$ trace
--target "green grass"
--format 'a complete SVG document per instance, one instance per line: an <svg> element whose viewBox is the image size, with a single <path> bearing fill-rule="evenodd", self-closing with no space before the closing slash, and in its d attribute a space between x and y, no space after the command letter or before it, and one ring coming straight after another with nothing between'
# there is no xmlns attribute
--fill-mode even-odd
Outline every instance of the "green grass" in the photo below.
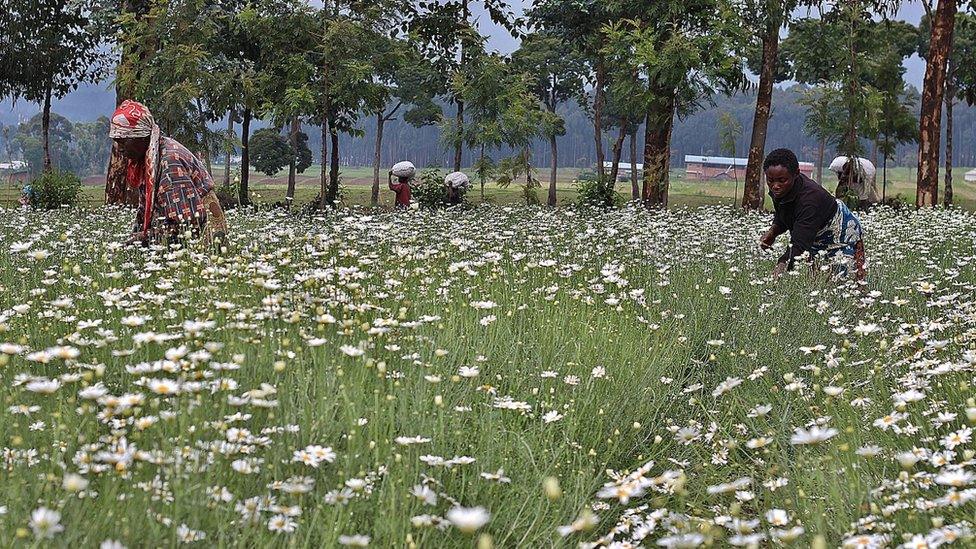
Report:
<svg viewBox="0 0 976 549"><path fill-rule="evenodd" d="M223 256L200 249L125 249L115 244L125 237L129 214L113 208L7 215L0 222L0 340L24 347L0 347L0 445L3 449L0 537L9 546L92 546L113 538L131 547L177 545L182 523L207 535L199 545L335 547L340 535L369 534L375 547L500 547L571 547L583 541L635 538L635 523L655 521L645 545L679 533L698 533L720 547L733 537L722 517L760 521L747 529L774 535L764 516L772 509L785 509L803 547L822 537L830 545L867 528L857 520L880 516L895 540L973 518L973 503L918 511L915 501L937 502L948 489L931 481L942 468L923 461L902 476L895 455L907 450L939 451L943 437L966 426L972 393L968 351L976 347L972 214L934 210L900 215L883 208L864 215L871 272L865 287L837 284L804 269L774 282L767 277L774 260L753 247L769 218L718 207L662 212L480 207L466 211L377 213L308 219L273 213L230 216L232 242ZM439 524L454 505L485 508L491 519L475 534L414 524L422 514ZM38 540L28 522L40 506L60 511L64 533ZM793 431L818 421L838 434L820 444L792 445ZM331 447L337 459L313 467L291 460L307 444ZM141 395L142 401L124 408L112 397L86 401L78 392L98 382L112 395ZM270 532L267 523L287 507L300 509L292 534ZM590 529L562 538L555 530L591 510L598 519ZM247 520L235 506L251 498L267 499L256 521ZM872 426L875 419L902 409L901 433ZM300 476L315 480L308 493L282 493L281 483ZM476 461L447 467L421 461L422 456L469 457ZM63 487L65 473L80 473L90 484L79 494ZM62 380L50 396L25 389L40 378ZM183 387L177 395L151 390L149 380L168 380ZM439 494L435 505L426 505L410 492L420 484ZM712 494L708 487L748 478L736 493ZM924 395L898 406L892 396L913 388ZM235 460L263 460L252 474L237 471ZM115 465L123 438L137 452ZM956 447L956 465L968 459L971 441ZM870 459L855 452L874 443L882 454ZM561 494L545 493L545 479L557 479ZM405 446L396 437L422 437L430 441ZM762 403L772 406L767 415L749 416ZM351 483L346 505L333 501ZM13 413L21 406L38 406L27 415ZM606 484L617 497L598 497ZM501 473L510 483L482 478ZM941 425L938 414L957 414ZM769 444L748 448L760 436ZM222 488L233 497L213 499Z"/></svg>
<svg viewBox="0 0 976 549"><path fill-rule="evenodd" d="M731 181L709 181L685 180L683 168L671 171L669 202L676 207L730 204L741 199L742 183ZM343 167L340 173L345 204L352 206L369 206L373 173L369 167ZM284 200L287 188L287 173L283 172L273 177L251 171L250 188L256 203L272 203ZM518 187L501 188L489 181L485 187L484 201L476 183L468 195L469 202L478 203L483 201L495 204L524 204L522 190ZM915 170L908 167L889 168L887 197L899 195L909 203L914 203L915 189ZM296 204L311 203L319 192L320 168L314 165L297 177ZM957 167L954 171L954 200L956 205L967 210L976 209L976 184L963 181L961 176L971 168ZM577 195L574 180L580 171L572 168L560 168L557 173L557 201L561 206L576 203ZM79 199L83 205L98 205L104 202L103 178L93 176L86 179L89 184L84 187ZM20 196L20 188L3 184L0 188L0 205L14 205ZM386 175L381 173L380 192L380 206L391 208L393 204L392 193L386 187ZM548 170L539 169L535 175L542 180L543 188L538 190L539 199L545 200L548 186ZM625 201L631 198L630 180L618 182L618 192ZM826 187L831 190L836 186L836 179L832 172L825 171ZM223 167L215 164L212 168L215 181L223 181ZM766 207L772 208L767 196ZM881 177L879 173L878 182L880 193Z"/></svg>

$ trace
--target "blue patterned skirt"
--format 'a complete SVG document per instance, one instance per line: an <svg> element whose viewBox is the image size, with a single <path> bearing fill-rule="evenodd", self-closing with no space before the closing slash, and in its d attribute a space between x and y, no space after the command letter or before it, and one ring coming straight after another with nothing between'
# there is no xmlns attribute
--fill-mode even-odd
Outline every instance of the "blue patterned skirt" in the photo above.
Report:
<svg viewBox="0 0 976 549"><path fill-rule="evenodd" d="M830 260L832 270L836 276L846 277L853 267L855 279L860 280L864 278L866 269L865 255L863 241L863 231L860 221L841 200L837 200L838 207L835 215L816 235L811 251L815 255L826 255Z"/></svg>

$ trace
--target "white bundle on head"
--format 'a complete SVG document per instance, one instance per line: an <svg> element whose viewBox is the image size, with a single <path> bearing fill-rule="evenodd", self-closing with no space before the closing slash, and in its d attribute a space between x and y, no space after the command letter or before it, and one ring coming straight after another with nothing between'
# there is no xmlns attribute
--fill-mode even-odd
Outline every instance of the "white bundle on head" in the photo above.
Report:
<svg viewBox="0 0 976 549"><path fill-rule="evenodd" d="M855 160L857 164L858 171L860 172L869 179L874 177L876 173L876 168L869 160L857 157ZM842 173L844 168L849 163L849 157L845 156L837 156L830 164L828 169L838 174Z"/></svg>
<svg viewBox="0 0 976 549"><path fill-rule="evenodd" d="M402 178L410 178L414 177L416 170L415 166L410 161L402 161L397 163L391 168L391 172L395 177Z"/></svg>
<svg viewBox="0 0 976 549"><path fill-rule="evenodd" d="M458 189L467 188L470 183L468 176L462 172L457 171L448 174L445 178L445 182L450 188Z"/></svg>

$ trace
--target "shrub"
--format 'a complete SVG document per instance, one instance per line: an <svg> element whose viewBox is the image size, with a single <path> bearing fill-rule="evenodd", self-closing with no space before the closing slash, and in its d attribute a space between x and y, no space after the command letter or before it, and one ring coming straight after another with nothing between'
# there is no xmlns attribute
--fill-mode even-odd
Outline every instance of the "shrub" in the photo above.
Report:
<svg viewBox="0 0 976 549"><path fill-rule="evenodd" d="M225 211L236 208L239 204L239 188L240 184L239 175L236 175L225 182L222 181L215 191L219 202L220 202L221 208Z"/></svg>
<svg viewBox="0 0 976 549"><path fill-rule="evenodd" d="M575 182L578 192L578 201L580 205L596 207L619 207L623 202L622 197L608 184L598 178L588 178L578 178Z"/></svg>
<svg viewBox="0 0 976 549"><path fill-rule="evenodd" d="M896 211L911 211L912 207L914 203L910 201L908 197L903 196L900 192L893 197L889 196L878 204L886 206Z"/></svg>
<svg viewBox="0 0 976 549"><path fill-rule="evenodd" d="M428 168L422 171L419 178L411 183L411 191L412 199L416 201L420 207L429 208L442 208L448 206L448 200L447 187L444 182L444 175L437 169ZM468 188L462 188L457 190L460 194L460 200L463 204Z"/></svg>
<svg viewBox="0 0 976 549"><path fill-rule="evenodd" d="M73 173L61 171L52 171L41 174L30 183L30 205L36 209L50 210L77 205L77 201L81 188L81 179Z"/></svg>

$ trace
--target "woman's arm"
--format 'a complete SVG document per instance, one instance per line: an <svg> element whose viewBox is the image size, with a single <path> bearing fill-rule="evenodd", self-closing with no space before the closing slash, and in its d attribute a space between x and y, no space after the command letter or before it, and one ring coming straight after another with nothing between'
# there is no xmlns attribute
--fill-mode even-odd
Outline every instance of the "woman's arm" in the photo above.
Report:
<svg viewBox="0 0 976 549"><path fill-rule="evenodd" d="M786 229L780 225L774 222L768 230L762 236L759 241L760 247L763 249L770 249L773 245L777 237L785 233Z"/></svg>

